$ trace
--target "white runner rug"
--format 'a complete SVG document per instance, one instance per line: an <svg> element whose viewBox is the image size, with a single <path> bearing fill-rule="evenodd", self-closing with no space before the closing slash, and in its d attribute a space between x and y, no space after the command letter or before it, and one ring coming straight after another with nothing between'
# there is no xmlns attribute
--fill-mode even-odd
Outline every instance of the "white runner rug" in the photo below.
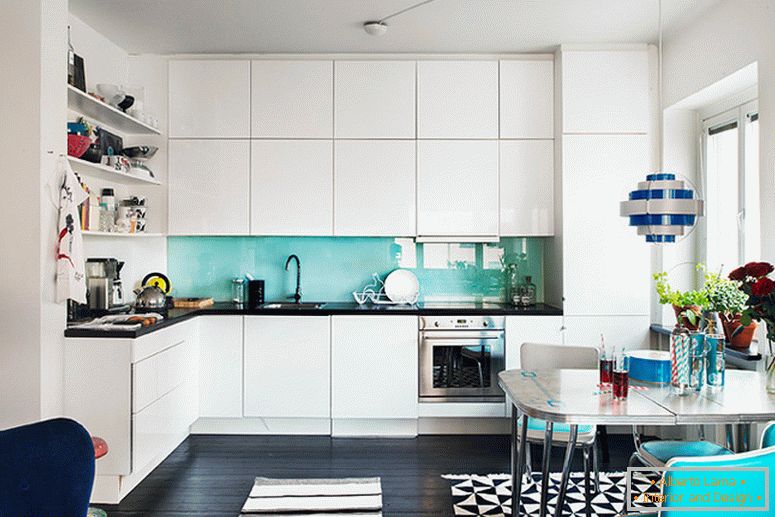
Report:
<svg viewBox="0 0 775 517"><path fill-rule="evenodd" d="M313 517L317 516L324 517L382 517L382 495L380 478L309 479L275 479L258 477L240 514L245 517L270 516L292 517L296 516Z"/></svg>

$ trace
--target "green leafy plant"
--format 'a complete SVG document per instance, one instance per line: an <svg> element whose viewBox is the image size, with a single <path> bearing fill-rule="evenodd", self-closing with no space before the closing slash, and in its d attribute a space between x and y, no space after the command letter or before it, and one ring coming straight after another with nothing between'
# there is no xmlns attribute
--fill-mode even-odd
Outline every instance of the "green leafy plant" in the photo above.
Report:
<svg viewBox="0 0 775 517"><path fill-rule="evenodd" d="M702 309L709 311L718 312L729 319L742 314L747 306L748 295L741 290L742 282L721 277L721 275L717 273L706 272L704 289L706 296L706 302Z"/></svg>
<svg viewBox="0 0 775 517"><path fill-rule="evenodd" d="M656 291L659 296L659 302L662 304L670 304L678 309L683 309L679 314L677 310L678 319L684 318L693 326L697 324L701 316L700 310L708 304L708 299L706 289L682 291L672 288L670 284L667 271L653 274L656 285ZM698 265L697 270L704 270L703 265Z"/></svg>

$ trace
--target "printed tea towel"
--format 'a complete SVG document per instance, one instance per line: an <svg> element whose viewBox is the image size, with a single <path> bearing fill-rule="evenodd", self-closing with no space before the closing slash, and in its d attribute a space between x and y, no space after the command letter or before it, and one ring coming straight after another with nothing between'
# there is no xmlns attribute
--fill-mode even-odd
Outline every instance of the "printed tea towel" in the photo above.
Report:
<svg viewBox="0 0 775 517"><path fill-rule="evenodd" d="M83 244L78 206L88 198L77 177L64 157L60 157L57 161L55 173L49 185L50 192L55 200L59 210L58 215L56 255L57 265L57 303L70 299L80 303L86 303L86 291L85 262L83 250Z"/></svg>

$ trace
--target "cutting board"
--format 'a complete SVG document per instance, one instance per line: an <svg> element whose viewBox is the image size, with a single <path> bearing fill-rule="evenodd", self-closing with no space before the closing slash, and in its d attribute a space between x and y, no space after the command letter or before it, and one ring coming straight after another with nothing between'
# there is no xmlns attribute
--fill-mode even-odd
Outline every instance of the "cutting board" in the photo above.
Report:
<svg viewBox="0 0 775 517"><path fill-rule="evenodd" d="M213 298L174 298L173 303L174 308L202 308L212 306L214 302Z"/></svg>

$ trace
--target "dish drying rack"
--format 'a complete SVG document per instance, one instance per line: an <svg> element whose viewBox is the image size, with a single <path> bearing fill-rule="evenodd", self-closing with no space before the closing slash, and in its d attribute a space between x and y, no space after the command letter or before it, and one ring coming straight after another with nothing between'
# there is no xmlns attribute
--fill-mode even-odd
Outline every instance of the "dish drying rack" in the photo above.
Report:
<svg viewBox="0 0 775 517"><path fill-rule="evenodd" d="M376 305L413 305L417 303L419 297L419 293L409 299L396 301L390 300L384 290L384 283L377 273L373 273L371 282L363 287L361 291L354 291L352 294L355 300L359 305L363 305L369 302Z"/></svg>

